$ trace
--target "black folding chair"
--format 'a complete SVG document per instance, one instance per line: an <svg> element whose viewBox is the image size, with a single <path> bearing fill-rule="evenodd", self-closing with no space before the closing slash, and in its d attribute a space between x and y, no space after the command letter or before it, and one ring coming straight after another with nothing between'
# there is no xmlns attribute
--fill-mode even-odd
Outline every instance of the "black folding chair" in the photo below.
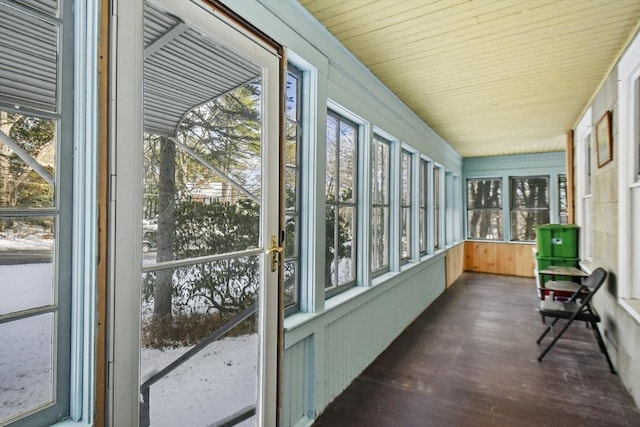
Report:
<svg viewBox="0 0 640 427"><path fill-rule="evenodd" d="M577 289L568 302L560 302L547 299L540 302L540 313L543 317L554 318L552 322L545 330L536 342L539 344L546 335L551 331L553 332L553 326L561 319L567 320L560 332L555 336L551 342L538 357L538 361L541 361L574 321L583 321L590 325L593 331L601 351L605 356L610 368L611 372L615 374L615 370L609 356L603 339L598 329L597 324L602 320L591 304L592 298L604 283L608 273L603 268L597 268L593 273L586 278L578 290Z"/></svg>

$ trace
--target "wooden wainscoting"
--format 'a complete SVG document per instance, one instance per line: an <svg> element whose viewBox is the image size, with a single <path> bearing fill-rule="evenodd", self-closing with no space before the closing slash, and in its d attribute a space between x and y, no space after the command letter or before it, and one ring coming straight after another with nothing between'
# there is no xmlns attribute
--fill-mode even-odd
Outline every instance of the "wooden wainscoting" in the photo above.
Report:
<svg viewBox="0 0 640 427"><path fill-rule="evenodd" d="M530 244L510 243L502 242L466 241L464 245L464 271L470 271L529 277L534 277L535 260L533 251L534 245Z"/></svg>
<svg viewBox="0 0 640 427"><path fill-rule="evenodd" d="M445 256L446 274L446 286L447 288L453 284L460 276L464 272L465 258L464 256L465 252L465 245L462 242L448 249Z"/></svg>

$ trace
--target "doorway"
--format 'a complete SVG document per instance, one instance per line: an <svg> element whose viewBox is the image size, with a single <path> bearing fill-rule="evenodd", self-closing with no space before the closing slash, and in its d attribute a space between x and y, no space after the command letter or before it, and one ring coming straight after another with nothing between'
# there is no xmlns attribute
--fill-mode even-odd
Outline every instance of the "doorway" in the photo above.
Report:
<svg viewBox="0 0 640 427"><path fill-rule="evenodd" d="M279 59L277 51L209 6L188 2L153 1L132 12L142 18L138 29L118 27L118 43L127 53L122 37L135 33L144 40L144 51L130 53L143 63L139 68L140 98L126 104L117 96L117 123L130 123L131 134L117 128L114 191L113 300L111 345L114 375L110 419L112 426L135 421L141 426L210 425L274 425L276 416L279 258L281 253L279 234ZM123 63L116 80L126 86L133 77ZM128 321L140 326L134 331L126 330ZM132 217L136 224L120 223ZM130 378L137 378L134 391ZM140 405L132 407L128 397Z"/></svg>

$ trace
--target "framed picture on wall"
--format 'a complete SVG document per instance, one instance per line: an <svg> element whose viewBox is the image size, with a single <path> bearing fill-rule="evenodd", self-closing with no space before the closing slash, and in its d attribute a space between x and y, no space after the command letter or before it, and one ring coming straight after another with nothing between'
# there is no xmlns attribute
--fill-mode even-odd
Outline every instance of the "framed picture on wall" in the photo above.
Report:
<svg viewBox="0 0 640 427"><path fill-rule="evenodd" d="M612 115L611 111L606 111L606 112L597 124L596 127L596 145L598 165L599 168L612 161L613 157L613 153L612 148L613 148L612 127Z"/></svg>

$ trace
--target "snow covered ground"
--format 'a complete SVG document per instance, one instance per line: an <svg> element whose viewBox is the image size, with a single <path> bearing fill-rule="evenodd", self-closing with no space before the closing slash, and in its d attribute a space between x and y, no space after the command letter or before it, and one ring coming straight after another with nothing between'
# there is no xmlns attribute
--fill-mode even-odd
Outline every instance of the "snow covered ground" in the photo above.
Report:
<svg viewBox="0 0 640 427"><path fill-rule="evenodd" d="M32 233L27 232L25 233L15 233L11 231L0 232L0 251L15 250L51 250L53 247L54 239L50 237L48 238L42 238L40 235L44 232Z"/></svg>
<svg viewBox="0 0 640 427"><path fill-rule="evenodd" d="M212 344L163 379L151 386L150 400L151 426L167 427L182 426L203 426L210 425L256 402L257 375L256 377L258 339L256 335L227 338ZM186 350L179 348L165 351L146 349L142 350L142 375L154 367L161 369ZM250 420L241 425L255 425Z"/></svg>
<svg viewBox="0 0 640 427"><path fill-rule="evenodd" d="M256 334L222 339L212 344L167 376L150 387L151 426L207 426L256 402L257 340ZM54 324L53 315L48 314L0 324L0 424L8 417L36 407L51 400L53 392L53 359L52 348ZM4 314L18 310L50 304L53 297L51 264L0 265L0 313ZM161 369L188 349L186 348L169 349L164 351L141 348L141 374ZM254 425L254 420L249 420L240 425Z"/></svg>

